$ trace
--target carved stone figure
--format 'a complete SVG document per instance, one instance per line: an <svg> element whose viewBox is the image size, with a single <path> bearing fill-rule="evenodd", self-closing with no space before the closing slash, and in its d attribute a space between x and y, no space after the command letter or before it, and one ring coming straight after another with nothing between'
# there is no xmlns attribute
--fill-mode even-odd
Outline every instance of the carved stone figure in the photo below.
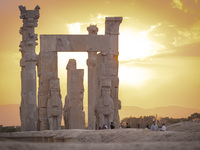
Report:
<svg viewBox="0 0 200 150"><path fill-rule="evenodd" d="M111 61L112 59L111 78L111 96L113 100L114 104L114 118L113 122L115 123L115 127L118 128L119 128L120 120L119 116L119 112L118 112L121 108L121 102L118 98L119 83L118 72L118 63L119 65L118 58L119 53L118 49L118 45L115 45L113 49L112 54ZM109 35L113 38L110 39L114 41L114 40L118 41L119 30L119 26L122 21L122 18L118 17L106 17L106 23L105 21L106 26L105 31L105 35Z"/></svg>
<svg viewBox="0 0 200 150"><path fill-rule="evenodd" d="M62 112L62 104L60 92L59 79L51 79L50 82L50 91L48 99L47 108L47 113L49 124L49 129L52 130L56 130L61 129Z"/></svg>
<svg viewBox="0 0 200 150"><path fill-rule="evenodd" d="M21 71L21 99L20 114L22 131L49 130L61 129L62 107L58 74L57 57L57 52L88 52L88 58L87 62L88 68L88 129L96 129L104 124L109 126L111 122L115 122L115 127L117 128L119 124L119 116L118 111L121 107L121 103L118 97L119 80L118 75L118 44L119 26L122 21L122 17L106 17L106 22L105 35L97 35L98 29L96 25L90 25L87 29L90 35L40 35L40 52L38 56L36 55L35 50L37 36L34 32L34 28L37 27L37 23L39 16L39 6L36 6L34 10L26 10L26 7L20 6L19 7L21 14L20 18L23 19L23 27L20 28L20 33L22 36L22 40L20 44L20 50L22 54L22 57L20 61ZM64 115L65 127L69 129L85 129L85 115L83 111L83 94L84 90L83 85L83 76L84 72L80 69L76 69L76 60L70 60L67 66L67 72L68 76L67 81L67 95L65 99ZM36 73L35 68L37 66L39 80L38 99L38 109L36 105Z"/></svg>
<svg viewBox="0 0 200 150"><path fill-rule="evenodd" d="M85 114L83 110L83 91L84 93L83 78L84 73L83 69L76 69L76 60L74 59L70 59L66 68L67 70L67 95L65 99L64 114L65 128L68 129L85 129Z"/></svg>
<svg viewBox="0 0 200 150"><path fill-rule="evenodd" d="M111 123L112 121L113 123L114 111L114 106L113 99L111 97L111 90L110 92L111 83L109 79L107 78L101 78L101 96L97 103L96 108L96 113L97 117L98 127L103 127L103 125L107 125L109 127Z"/></svg>

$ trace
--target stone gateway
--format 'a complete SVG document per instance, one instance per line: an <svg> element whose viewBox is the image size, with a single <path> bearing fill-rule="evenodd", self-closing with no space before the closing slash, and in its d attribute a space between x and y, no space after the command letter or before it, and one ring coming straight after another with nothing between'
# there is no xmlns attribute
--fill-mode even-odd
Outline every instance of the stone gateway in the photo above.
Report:
<svg viewBox="0 0 200 150"><path fill-rule="evenodd" d="M118 76L118 57L119 53L118 48L118 44L119 26L122 21L122 17L106 17L105 26L105 35L97 35L98 29L96 25L91 25L87 28L89 35L40 35L40 52L38 56L35 51L37 36L34 32L34 28L37 27L37 23L39 16L39 11L40 7L36 6L34 10L26 10L26 7L20 6L19 7L21 14L20 18L23 19L23 27L21 27L20 32L22 36L22 42L20 43L22 58L20 61L21 71L21 99L20 114L22 131L51 130L57 130L61 128L62 113L63 115L66 129L85 129L85 114L83 110L83 99L84 93L83 79L84 71L81 69L76 69L76 60L70 59L67 66L67 95L65 99L64 109L62 105L60 90L60 85L58 75L57 52L88 52L88 58L87 62L88 70L88 129L94 130L105 125L110 126L111 122L114 122L116 128L119 126L119 115L118 110L121 109L121 102L118 98L119 79ZM36 66L38 71L39 84L38 93L36 93ZM38 97L38 107L36 104L36 94Z"/></svg>

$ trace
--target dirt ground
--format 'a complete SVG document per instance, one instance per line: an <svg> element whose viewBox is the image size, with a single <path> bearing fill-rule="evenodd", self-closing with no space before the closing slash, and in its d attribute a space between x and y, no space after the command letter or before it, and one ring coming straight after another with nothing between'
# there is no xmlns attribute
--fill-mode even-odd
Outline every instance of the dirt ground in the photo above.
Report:
<svg viewBox="0 0 200 150"><path fill-rule="evenodd" d="M138 150L156 150L154 149L165 150L200 150L200 122L184 122L176 124L167 127L167 132L159 131L157 132L146 129L118 129L110 130L112 129L102 130L95 130L97 131L89 130L74 130L44 131L25 132L7 133L0 133L0 150L30 150L34 149L43 150L63 150L72 150L93 150L91 149L100 150L104 149L115 150L127 150L131 149Z"/></svg>

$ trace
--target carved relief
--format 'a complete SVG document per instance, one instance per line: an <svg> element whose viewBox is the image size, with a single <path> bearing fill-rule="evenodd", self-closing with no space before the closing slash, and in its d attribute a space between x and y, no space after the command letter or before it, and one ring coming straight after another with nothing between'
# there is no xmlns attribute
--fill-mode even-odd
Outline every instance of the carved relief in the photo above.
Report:
<svg viewBox="0 0 200 150"><path fill-rule="evenodd" d="M61 129L62 105L57 68L57 51L81 51L88 52L88 58L87 62L88 68L88 102L89 114L88 129L94 129L106 123L108 127L112 121L119 125L119 116L118 111L121 107L121 103L118 99L118 87L119 83L118 78L118 50L117 43L119 31L119 25L122 21L122 17L106 17L106 35L97 35L98 29L96 25L90 25L87 29L90 35L43 35L40 37L41 43L41 49L38 57L35 52L36 40L38 40L37 34L34 33L34 27L37 27L37 23L39 16L39 11L40 7L36 6L34 10L26 10L26 7L20 6L19 7L21 14L20 18L23 19L23 27L21 27L19 32L22 36L22 40L19 46L22 57L20 61L21 71L21 84L22 88L21 93L21 101L20 112L22 131L35 130L52 130ZM85 129L85 115L83 111L83 100L84 92L83 79L84 73L82 69L76 69L76 60L69 60L67 67L67 72L68 76L67 83L67 95L65 99L65 105L63 111L65 124L65 128L70 129ZM38 110L36 104L36 75L35 66L37 65L39 81L38 98ZM101 52L98 55L97 52Z"/></svg>

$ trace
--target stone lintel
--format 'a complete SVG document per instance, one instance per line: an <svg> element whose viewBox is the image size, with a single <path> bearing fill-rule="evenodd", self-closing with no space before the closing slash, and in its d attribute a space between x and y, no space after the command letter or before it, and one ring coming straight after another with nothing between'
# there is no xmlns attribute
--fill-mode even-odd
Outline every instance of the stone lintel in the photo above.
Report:
<svg viewBox="0 0 200 150"><path fill-rule="evenodd" d="M41 52L46 51L69 52L95 52L99 51L116 53L118 50L118 36L114 35L40 35L40 38L41 46L40 48Z"/></svg>
<svg viewBox="0 0 200 150"><path fill-rule="evenodd" d="M105 17L106 19L106 21L111 21L120 22L121 23L123 19L123 17Z"/></svg>

